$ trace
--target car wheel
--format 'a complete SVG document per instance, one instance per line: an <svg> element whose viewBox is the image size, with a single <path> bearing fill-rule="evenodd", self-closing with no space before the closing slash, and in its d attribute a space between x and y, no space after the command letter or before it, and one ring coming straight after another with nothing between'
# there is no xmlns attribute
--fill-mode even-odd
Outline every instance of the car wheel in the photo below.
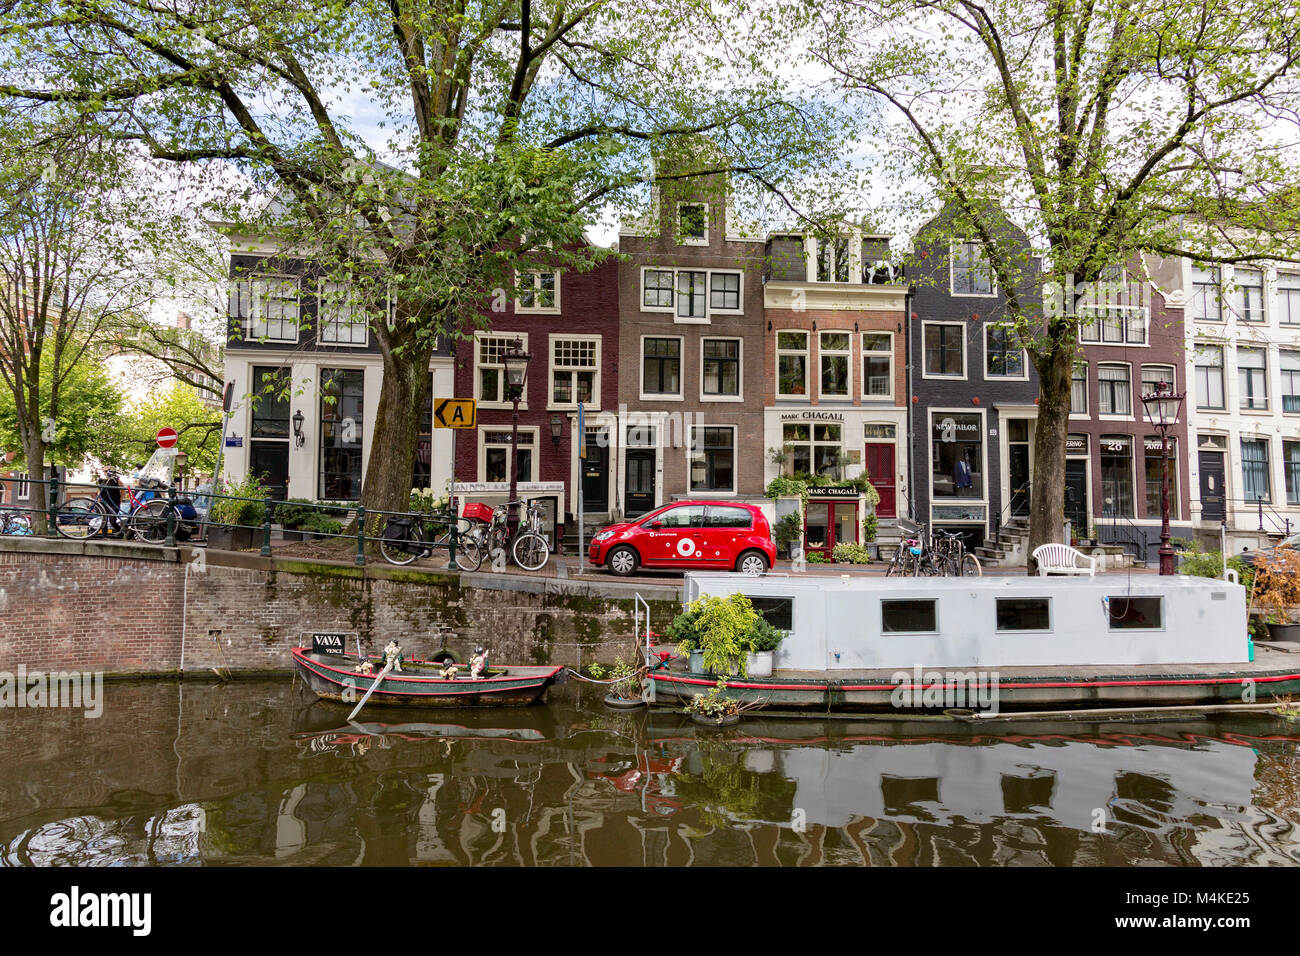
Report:
<svg viewBox="0 0 1300 956"><path fill-rule="evenodd" d="M625 546L614 548L607 558L607 567L615 575L624 577L632 575L637 569L639 561L636 553L632 548Z"/></svg>
<svg viewBox="0 0 1300 956"><path fill-rule="evenodd" d="M757 576L765 574L769 565L768 560L765 555L760 552L751 550L742 553L737 562L736 568L738 572Z"/></svg>

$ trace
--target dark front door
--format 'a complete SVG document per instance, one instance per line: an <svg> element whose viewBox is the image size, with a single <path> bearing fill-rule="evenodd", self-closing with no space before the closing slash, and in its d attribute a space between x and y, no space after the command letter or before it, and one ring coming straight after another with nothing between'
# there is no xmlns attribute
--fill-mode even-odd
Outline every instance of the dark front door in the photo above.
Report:
<svg viewBox="0 0 1300 956"><path fill-rule="evenodd" d="M585 511L591 512L608 510L608 447L598 443L596 432L589 432L586 437L586 459L579 462L582 476L583 506Z"/></svg>
<svg viewBox="0 0 1300 956"><path fill-rule="evenodd" d="M250 473L261 480L268 487L271 498L282 500L287 497L289 450L289 443L282 441L252 441L250 445Z"/></svg>
<svg viewBox="0 0 1300 956"><path fill-rule="evenodd" d="M1200 451L1199 456L1200 494L1202 506L1202 520L1215 521L1223 521L1225 517L1224 457L1222 452Z"/></svg>
<svg viewBox="0 0 1300 956"><path fill-rule="evenodd" d="M870 481L880 495L880 500L876 508L876 513L879 517L892 518L896 516L895 446L891 443L870 443L865 446L864 462Z"/></svg>
<svg viewBox="0 0 1300 956"><path fill-rule="evenodd" d="M1012 516L1021 517L1030 515L1030 447L1027 421L1017 419L1008 422L1009 439L1008 444L1008 470L1010 490L1010 512Z"/></svg>
<svg viewBox="0 0 1300 956"><path fill-rule="evenodd" d="M644 514L653 509L655 505L655 475L656 455L654 449L628 450L626 457L626 487L625 515L630 518Z"/></svg>
<svg viewBox="0 0 1300 956"><path fill-rule="evenodd" d="M1064 517L1071 522L1072 533L1079 538L1086 538L1088 531L1088 519L1087 472L1090 462L1086 459L1067 459L1065 477L1065 500Z"/></svg>

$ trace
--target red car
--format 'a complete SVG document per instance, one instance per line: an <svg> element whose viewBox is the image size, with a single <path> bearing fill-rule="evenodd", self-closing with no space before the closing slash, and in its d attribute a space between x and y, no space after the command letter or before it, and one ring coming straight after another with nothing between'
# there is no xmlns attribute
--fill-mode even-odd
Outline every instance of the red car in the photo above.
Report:
<svg viewBox="0 0 1300 956"><path fill-rule="evenodd" d="M688 570L732 570L753 574L763 574L775 561L776 551L768 521L759 506L725 501L683 501L664 506L634 521L609 526L594 536L589 548L589 558L595 565L605 565L616 576L629 576L640 567Z"/></svg>

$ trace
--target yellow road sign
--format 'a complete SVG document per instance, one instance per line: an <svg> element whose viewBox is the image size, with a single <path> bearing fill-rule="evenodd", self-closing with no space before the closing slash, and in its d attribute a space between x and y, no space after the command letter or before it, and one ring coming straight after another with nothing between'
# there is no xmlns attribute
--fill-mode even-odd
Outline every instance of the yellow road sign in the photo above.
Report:
<svg viewBox="0 0 1300 956"><path fill-rule="evenodd" d="M435 399L434 410L434 423L436 428L472 429L476 427L476 399Z"/></svg>

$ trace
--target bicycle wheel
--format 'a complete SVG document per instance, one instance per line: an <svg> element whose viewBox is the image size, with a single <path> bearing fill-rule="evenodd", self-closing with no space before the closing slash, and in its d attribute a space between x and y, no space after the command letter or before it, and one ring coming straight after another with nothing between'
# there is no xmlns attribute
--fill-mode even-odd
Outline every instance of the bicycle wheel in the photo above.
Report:
<svg viewBox="0 0 1300 956"><path fill-rule="evenodd" d="M982 567L977 557L973 554L968 553L963 556L961 566L961 574L965 576L982 576Z"/></svg>
<svg viewBox="0 0 1300 956"><path fill-rule="evenodd" d="M396 565L406 565L418 559L427 549L420 526L416 524L394 522L390 519L385 525L385 531L380 540L380 551L385 560Z"/></svg>
<svg viewBox="0 0 1300 956"><path fill-rule="evenodd" d="M109 517L96 498L85 497L69 499L59 506L54 517L55 529L61 536L73 539L81 539L107 533L110 528Z"/></svg>
<svg viewBox="0 0 1300 956"><path fill-rule="evenodd" d="M174 512L169 502L164 499L154 498L147 501L131 515L127 526L129 534L139 540L152 543L161 543L165 541L167 534L168 514ZM173 529L178 528L181 523L180 516L176 513Z"/></svg>
<svg viewBox="0 0 1300 956"><path fill-rule="evenodd" d="M472 531L458 537L455 557L458 569L471 572L475 571L481 566L485 550L480 536Z"/></svg>
<svg viewBox="0 0 1300 956"><path fill-rule="evenodd" d="M549 559L549 546L543 537L535 532L526 532L516 538L512 546L512 553L516 564L528 571L536 571L544 567Z"/></svg>

